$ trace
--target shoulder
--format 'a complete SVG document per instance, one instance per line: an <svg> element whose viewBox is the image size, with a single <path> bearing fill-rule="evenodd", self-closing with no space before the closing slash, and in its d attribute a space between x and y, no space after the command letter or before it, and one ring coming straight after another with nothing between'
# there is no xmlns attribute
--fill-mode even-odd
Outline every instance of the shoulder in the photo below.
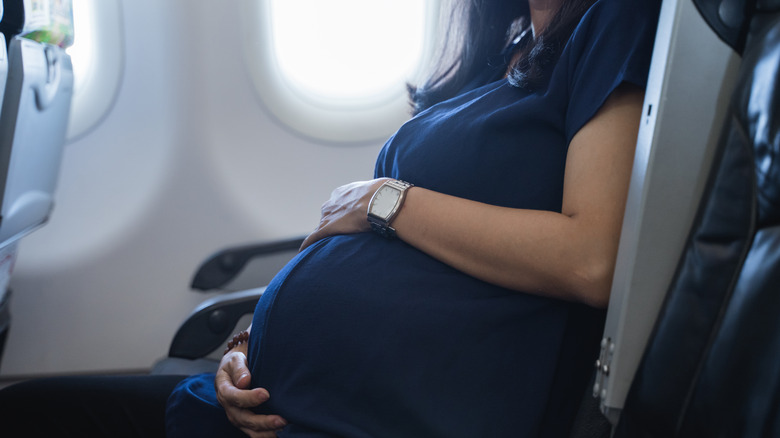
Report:
<svg viewBox="0 0 780 438"><path fill-rule="evenodd" d="M568 53L574 63L596 56L601 57L603 62L608 58L616 58L631 57L638 52L643 57L649 58L656 32L661 0L597 0L586 12L573 31L564 51Z"/></svg>
<svg viewBox="0 0 780 438"><path fill-rule="evenodd" d="M641 32L655 31L661 4L661 0L597 0L586 12L573 33L572 37L581 36L596 33L622 34L626 33L633 34Z"/></svg>
<svg viewBox="0 0 780 438"><path fill-rule="evenodd" d="M644 89L646 84L656 32L661 0L597 0L587 11L573 32L562 54L558 67L561 71L561 80L565 85L569 106L567 112L567 134L569 139L591 118L611 94L624 81Z"/></svg>
<svg viewBox="0 0 780 438"><path fill-rule="evenodd" d="M596 0L585 14L586 16L591 15L608 18L634 18L639 19L656 15L661 5L661 0Z"/></svg>

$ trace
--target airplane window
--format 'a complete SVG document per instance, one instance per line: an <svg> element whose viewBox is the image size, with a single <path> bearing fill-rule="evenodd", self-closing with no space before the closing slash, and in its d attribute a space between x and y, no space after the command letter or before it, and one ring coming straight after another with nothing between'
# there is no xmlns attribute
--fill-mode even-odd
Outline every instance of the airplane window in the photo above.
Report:
<svg viewBox="0 0 780 438"><path fill-rule="evenodd" d="M74 76L74 89L79 90L83 89L86 77L91 71L86 67L92 64L92 55L94 48L90 42L94 40L91 12L88 4L86 0L73 0L74 14L74 28L78 30L77 39L74 39L74 45L70 47L67 51L71 58L73 66Z"/></svg>
<svg viewBox="0 0 780 438"><path fill-rule="evenodd" d="M429 50L437 15L438 1L402 0L333 0L326 2L319 0L263 0L249 3L245 23L247 59L257 90L265 105L283 122L305 136L332 142L361 142L385 137L409 116L405 85L416 73Z"/></svg>
<svg viewBox="0 0 780 438"><path fill-rule="evenodd" d="M384 94L399 83L403 83L413 73L421 55L423 41L425 4L417 0L393 0L387 1L341 0L324 2L320 0L271 0L273 51L283 76L308 96L321 99L324 105L340 105L344 100L363 99Z"/></svg>
<svg viewBox="0 0 780 438"><path fill-rule="evenodd" d="M122 32L119 0L73 0L74 26L74 44L68 50L73 65L74 77L74 89L67 138L71 140L81 136L97 124L108 111L113 103L118 89L121 76L123 56Z"/></svg>

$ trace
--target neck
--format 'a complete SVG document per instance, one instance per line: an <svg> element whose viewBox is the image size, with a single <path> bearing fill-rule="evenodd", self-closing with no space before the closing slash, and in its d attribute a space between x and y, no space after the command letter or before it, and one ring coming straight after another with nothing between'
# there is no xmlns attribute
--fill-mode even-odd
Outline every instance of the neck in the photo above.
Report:
<svg viewBox="0 0 780 438"><path fill-rule="evenodd" d="M538 36L548 25L558 10L563 0L528 0L530 9L530 15L534 37Z"/></svg>

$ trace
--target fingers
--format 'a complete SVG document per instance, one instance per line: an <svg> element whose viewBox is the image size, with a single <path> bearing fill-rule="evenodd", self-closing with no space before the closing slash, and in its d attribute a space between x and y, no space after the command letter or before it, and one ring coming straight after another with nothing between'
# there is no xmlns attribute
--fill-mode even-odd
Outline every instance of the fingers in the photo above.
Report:
<svg viewBox="0 0 780 438"><path fill-rule="evenodd" d="M317 236L317 231L315 231L307 236L302 243L302 244L299 249L299 252L303 251L313 243L319 240Z"/></svg>
<svg viewBox="0 0 780 438"><path fill-rule="evenodd" d="M350 234L370 231L370 226L367 220L367 213L369 201L378 188L390 178L381 178L373 180L356 182L339 187L332 192L330 199L321 206L321 220L314 232L305 238L299 250L302 251L319 240L329 236L343 234Z"/></svg>
<svg viewBox="0 0 780 438"><path fill-rule="evenodd" d="M283 418L277 415L262 415L256 414L249 409L267 402L271 395L263 388L248 389L251 382L251 376L247 364L246 355L239 351L233 351L224 356L215 377L215 386L218 401L223 407L230 422L236 426L250 437L275 437L277 432L287 424Z"/></svg>
<svg viewBox="0 0 780 438"><path fill-rule="evenodd" d="M249 387L251 380L251 376L246 362L246 358L242 353L241 355L237 355L232 358L229 363L227 369L231 378L232 383L238 388L245 389Z"/></svg>
<svg viewBox="0 0 780 438"><path fill-rule="evenodd" d="M221 378L218 376L215 382L217 393L217 398L220 404L226 409L230 407L245 408L249 408L257 406L267 401L270 397L266 389L261 388L257 388L249 390L236 388L229 379Z"/></svg>
<svg viewBox="0 0 780 438"><path fill-rule="evenodd" d="M238 415L230 419L232 423L249 436L258 437L275 437L276 432L280 430L287 425L286 421L277 415L261 415L252 413L251 411L245 410Z"/></svg>
<svg viewBox="0 0 780 438"><path fill-rule="evenodd" d="M256 414L250 410L242 407L237 407L234 405L225 407L226 414L230 422L251 437L275 437L277 432L288 424L282 417L276 415L264 415ZM253 390L257 391L260 396L261 403L267 401L269 397L268 392L263 389Z"/></svg>
<svg viewBox="0 0 780 438"><path fill-rule="evenodd" d="M249 409L265 403L271 396L265 388L257 388L249 390L236 388L227 374L223 373L214 383L217 388L217 399L224 409L229 421L251 437L276 437L275 432L287 424L283 418L277 415L262 415L256 414Z"/></svg>
<svg viewBox="0 0 780 438"><path fill-rule="evenodd" d="M308 235L304 240L299 250L299 252L304 250L311 245L324 238L338 233L330 232L331 228L325 228L325 225L321 222L317 229Z"/></svg>
<svg viewBox="0 0 780 438"><path fill-rule="evenodd" d="M249 429L239 428L243 432L251 438L277 438L276 431L267 431L259 432L253 431Z"/></svg>
<svg viewBox="0 0 780 438"><path fill-rule="evenodd" d="M247 366L246 356L240 352L231 352L224 356L215 377L215 387L217 395L217 399L222 406L226 408L232 406L243 408L247 408L256 406L264 402L269 398L269 394L265 389L259 388L248 390L251 382L251 375Z"/></svg>

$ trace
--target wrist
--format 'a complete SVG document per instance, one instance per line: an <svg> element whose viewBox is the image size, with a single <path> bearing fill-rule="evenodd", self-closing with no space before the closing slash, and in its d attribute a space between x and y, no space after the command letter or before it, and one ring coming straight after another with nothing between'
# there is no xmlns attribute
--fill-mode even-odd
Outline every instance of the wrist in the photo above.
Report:
<svg viewBox="0 0 780 438"><path fill-rule="evenodd" d="M392 179L387 179L375 190L369 202L367 214L367 220L373 230L379 234L386 238L392 239L396 238L396 231L391 225L403 206L406 196L407 191L414 185L404 181Z"/></svg>

